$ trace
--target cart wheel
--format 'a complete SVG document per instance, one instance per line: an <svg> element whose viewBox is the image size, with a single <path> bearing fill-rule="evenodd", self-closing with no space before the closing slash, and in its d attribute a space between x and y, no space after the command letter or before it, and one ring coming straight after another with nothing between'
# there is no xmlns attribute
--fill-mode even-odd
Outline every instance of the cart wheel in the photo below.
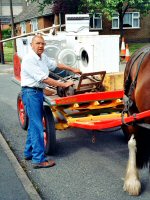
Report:
<svg viewBox="0 0 150 200"><path fill-rule="evenodd" d="M59 97L64 97L71 96L75 94L75 90L74 90L73 86L70 86L66 88L58 87L57 88L57 93Z"/></svg>
<svg viewBox="0 0 150 200"><path fill-rule="evenodd" d="M17 109L19 121L20 125L22 129L27 130L28 126L28 117L25 111L24 106L21 95L21 91L18 95L17 100Z"/></svg>
<svg viewBox="0 0 150 200"><path fill-rule="evenodd" d="M74 90L73 86L69 86L68 88L65 88L64 92L66 97L69 96L71 96L75 94L75 90Z"/></svg>
<svg viewBox="0 0 150 200"><path fill-rule="evenodd" d="M43 110L44 112L43 122L44 130L44 137L45 153L48 154L54 154L56 147L56 135L55 124L52 112L50 108L48 107L50 106L44 106Z"/></svg>

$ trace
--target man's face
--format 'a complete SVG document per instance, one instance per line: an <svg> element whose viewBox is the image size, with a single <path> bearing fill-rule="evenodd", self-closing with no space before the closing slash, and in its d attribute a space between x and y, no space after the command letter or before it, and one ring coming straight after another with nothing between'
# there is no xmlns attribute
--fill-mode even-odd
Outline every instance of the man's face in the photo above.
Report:
<svg viewBox="0 0 150 200"><path fill-rule="evenodd" d="M37 55L41 57L41 55L44 51L45 42L43 38L41 37L35 37L32 42L31 45L32 48Z"/></svg>

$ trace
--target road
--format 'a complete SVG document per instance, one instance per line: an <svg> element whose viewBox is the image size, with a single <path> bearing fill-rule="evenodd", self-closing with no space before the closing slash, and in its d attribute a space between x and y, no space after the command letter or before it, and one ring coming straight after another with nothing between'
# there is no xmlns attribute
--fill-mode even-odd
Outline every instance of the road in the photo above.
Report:
<svg viewBox="0 0 150 200"><path fill-rule="evenodd" d="M11 81L12 74L0 74L0 130L11 148L32 182L41 196L43 200L118 200L130 200L134 199L143 200L148 200L150 191L150 183L148 171L147 169L141 170L140 173L142 184L142 194L138 197L132 197L123 191L123 181L128 155L127 143L125 142L122 130L106 132L101 132L97 131L95 132L78 129L69 129L62 131L57 131L57 153L52 157L56 162L56 167L45 169L33 169L30 161L23 161L23 153L26 135L26 131L22 130L19 125L16 106L17 93L20 91L20 87ZM96 142L92 144L92 135L96 134Z"/></svg>

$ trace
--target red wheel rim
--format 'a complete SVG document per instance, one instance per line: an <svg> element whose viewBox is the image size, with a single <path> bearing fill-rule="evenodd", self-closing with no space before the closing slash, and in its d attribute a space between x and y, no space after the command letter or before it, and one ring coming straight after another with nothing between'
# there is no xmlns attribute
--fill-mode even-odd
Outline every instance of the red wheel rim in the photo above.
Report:
<svg viewBox="0 0 150 200"><path fill-rule="evenodd" d="M21 124L24 124L25 120L25 111L23 103L21 99L19 99L18 104L18 111Z"/></svg>
<svg viewBox="0 0 150 200"><path fill-rule="evenodd" d="M43 116L43 122L44 134L44 145L45 147L47 143L47 139L46 126L46 122Z"/></svg>

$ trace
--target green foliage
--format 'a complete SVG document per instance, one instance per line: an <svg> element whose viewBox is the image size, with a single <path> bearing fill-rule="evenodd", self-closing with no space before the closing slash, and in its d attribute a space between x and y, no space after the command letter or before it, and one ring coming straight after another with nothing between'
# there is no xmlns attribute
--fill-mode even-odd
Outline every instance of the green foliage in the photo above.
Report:
<svg viewBox="0 0 150 200"><path fill-rule="evenodd" d="M13 48L11 47L4 46L4 59L6 63L9 62L13 62Z"/></svg>
<svg viewBox="0 0 150 200"><path fill-rule="evenodd" d="M89 13L100 12L102 10L103 6L101 2L102 1L92 0L80 0L80 3L78 9L79 13Z"/></svg>
<svg viewBox="0 0 150 200"><path fill-rule="evenodd" d="M119 14L119 19L120 31L121 39L124 34L123 29L123 18L126 12L130 9L135 10L140 12L140 14L148 14L148 13L150 10L150 5L149 0L86 0L87 6L87 8L89 4L91 11L93 11L92 8L93 7L96 5L99 10L109 19L111 19L112 15L112 14L117 13ZM81 1L84 2L84 0Z"/></svg>
<svg viewBox="0 0 150 200"><path fill-rule="evenodd" d="M97 3L99 3L101 11L106 14L108 15L108 14L110 15L115 12L116 12L116 11L120 13L119 11L125 12L130 8L135 9L139 11L141 12L139 13L148 13L150 9L150 4L149 0L87 0L87 3L89 3L89 5L93 5L94 6L99 4ZM83 1L85 0L81 0Z"/></svg>
<svg viewBox="0 0 150 200"><path fill-rule="evenodd" d="M134 52L143 47L146 45L150 45L150 43L130 43L129 46L131 56Z"/></svg>
<svg viewBox="0 0 150 200"><path fill-rule="evenodd" d="M124 14L129 8L135 9L139 11L141 12L139 13L148 13L150 9L150 4L149 0L45 0L41 1L37 0L31 0L31 2L39 2L40 8L40 10L43 10L46 5L52 5L53 3L53 9L55 14L56 12L56 11L61 13L73 13L77 10L76 9L81 13L91 13L95 12L100 11L109 17L112 16L112 13L117 12ZM78 10L77 8L78 6Z"/></svg>
<svg viewBox="0 0 150 200"><path fill-rule="evenodd" d="M11 29L4 29L6 30L2 30L2 39L6 39L11 37Z"/></svg>
<svg viewBox="0 0 150 200"><path fill-rule="evenodd" d="M4 42L3 46L4 44L4 47L12 48L13 46L13 41L6 41L8 42Z"/></svg>
<svg viewBox="0 0 150 200"><path fill-rule="evenodd" d="M38 0L31 0L31 2L38 2L39 4L39 11L43 11L46 5L50 5L53 4L54 0L43 0L42 3ZM30 0L26 0L28 1Z"/></svg>
<svg viewBox="0 0 150 200"><path fill-rule="evenodd" d="M80 0L55 0L53 5L53 13L57 14L60 13L69 14L74 13L74 14L78 12L78 8L79 6Z"/></svg>

